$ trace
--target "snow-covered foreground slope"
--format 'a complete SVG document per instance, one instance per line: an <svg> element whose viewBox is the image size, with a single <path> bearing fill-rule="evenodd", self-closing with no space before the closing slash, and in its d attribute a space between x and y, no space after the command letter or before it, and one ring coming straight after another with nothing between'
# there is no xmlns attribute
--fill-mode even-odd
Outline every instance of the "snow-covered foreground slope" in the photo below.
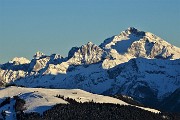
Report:
<svg viewBox="0 0 180 120"><path fill-rule="evenodd" d="M27 109L23 112L31 113L29 112L37 112L41 113L49 109L53 106L59 103L64 104L68 104L68 102L63 99L54 96L59 95L66 97L64 98L69 98L67 97L74 99L79 102L88 102L93 101L97 103L108 103L124 105L130 105L118 99L106 96L94 94L78 89L53 89L37 88L33 88L13 87L9 87L0 90L0 102L2 102L5 98L9 97L13 98L13 96L18 96L26 101L25 108ZM0 111L1 113L3 109L8 115L7 114L7 119L12 119L14 114L14 118L15 116L15 112L13 108L14 103L15 105L15 100L11 100L10 104L8 104L2 107L0 107ZM136 107L153 112L158 113L160 111L153 109L141 107L136 106Z"/></svg>

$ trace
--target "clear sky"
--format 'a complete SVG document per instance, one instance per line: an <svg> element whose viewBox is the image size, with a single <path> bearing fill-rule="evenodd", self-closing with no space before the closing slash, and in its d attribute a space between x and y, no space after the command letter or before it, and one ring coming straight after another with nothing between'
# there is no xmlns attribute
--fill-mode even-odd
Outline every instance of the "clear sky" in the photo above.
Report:
<svg viewBox="0 0 180 120"><path fill-rule="evenodd" d="M136 28L140 30L147 31L151 32L159 36L164 39L170 43L180 47L180 0L0 0L0 63L6 62L10 60L16 56L19 57L24 57L31 59L35 52L40 51L46 54L58 53L64 56L67 56L69 50L74 46L80 46L90 41L98 45L103 42L103 40L107 38L117 34L131 26Z"/></svg>

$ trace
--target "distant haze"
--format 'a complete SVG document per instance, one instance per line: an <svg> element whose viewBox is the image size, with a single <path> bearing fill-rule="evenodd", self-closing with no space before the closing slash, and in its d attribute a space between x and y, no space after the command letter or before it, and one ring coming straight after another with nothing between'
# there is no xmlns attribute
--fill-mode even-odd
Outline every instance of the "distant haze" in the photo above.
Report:
<svg viewBox="0 0 180 120"><path fill-rule="evenodd" d="M50 54L55 53L67 56L69 50L74 46L80 46L90 41L98 45L103 42L103 40L107 38L117 34L131 26L143 31L147 31L151 32L164 39L168 42L180 48L180 0L110 0L0 0L0 63L6 62L17 56L18 57L25 57L31 60L36 51L40 51L46 54Z"/></svg>

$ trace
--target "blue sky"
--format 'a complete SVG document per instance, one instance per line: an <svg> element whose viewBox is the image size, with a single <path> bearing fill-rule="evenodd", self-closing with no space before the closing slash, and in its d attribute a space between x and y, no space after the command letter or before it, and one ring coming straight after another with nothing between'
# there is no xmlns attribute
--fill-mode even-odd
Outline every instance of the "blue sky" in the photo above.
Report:
<svg viewBox="0 0 180 120"><path fill-rule="evenodd" d="M6 62L16 56L21 57L22 56L31 59L36 51L41 51L46 54L58 53L64 56L67 56L69 50L74 46L80 46L90 41L98 45L103 42L103 40L107 38L117 34L131 26L132 26L140 30L149 31L159 36L164 39L170 43L180 47L180 41L179 43L180 33L180 0L0 0L0 63Z"/></svg>

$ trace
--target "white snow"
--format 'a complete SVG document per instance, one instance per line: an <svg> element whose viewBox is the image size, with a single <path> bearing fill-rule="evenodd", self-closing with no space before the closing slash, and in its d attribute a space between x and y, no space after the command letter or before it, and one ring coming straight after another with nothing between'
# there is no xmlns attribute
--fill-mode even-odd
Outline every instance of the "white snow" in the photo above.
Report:
<svg viewBox="0 0 180 120"><path fill-rule="evenodd" d="M36 52L34 56L33 55L34 59L38 59L44 56L45 56L45 54L39 51L37 52Z"/></svg>
<svg viewBox="0 0 180 120"><path fill-rule="evenodd" d="M27 64L31 62L27 59L23 57L16 57L14 58L10 61L8 62L11 63L15 63L16 65L23 64Z"/></svg>
<svg viewBox="0 0 180 120"><path fill-rule="evenodd" d="M67 104L68 102L60 98L54 97L57 95L61 95L65 97L66 98L68 97L74 99L79 102L85 102L92 101L92 100L97 103L110 103L124 105L130 105L118 99L106 96L94 94L78 89L54 89L36 88L32 88L14 87L9 87L0 90L0 100L6 97L10 97L17 96L17 95L21 98L25 100L26 102L25 106L26 108L25 112L29 113L30 112L37 112L42 113L53 106L59 103L63 104ZM9 111L9 115L12 117L15 114L13 110L12 109L14 102L11 102L11 104L7 106L0 108L0 112L3 110ZM136 107L153 112L157 113L161 112L160 111L153 109L136 106L134 107ZM7 108L10 106L10 109Z"/></svg>
<svg viewBox="0 0 180 120"><path fill-rule="evenodd" d="M118 35L116 35L110 38L105 40L100 46L106 50L107 51L114 49L120 54L122 55L127 54L130 56L139 57L151 58L161 57L173 59L179 59L180 57L180 48L176 47L177 46L172 45L161 38L149 32L146 32L140 31L134 28L131 27L124 31L123 31Z"/></svg>

